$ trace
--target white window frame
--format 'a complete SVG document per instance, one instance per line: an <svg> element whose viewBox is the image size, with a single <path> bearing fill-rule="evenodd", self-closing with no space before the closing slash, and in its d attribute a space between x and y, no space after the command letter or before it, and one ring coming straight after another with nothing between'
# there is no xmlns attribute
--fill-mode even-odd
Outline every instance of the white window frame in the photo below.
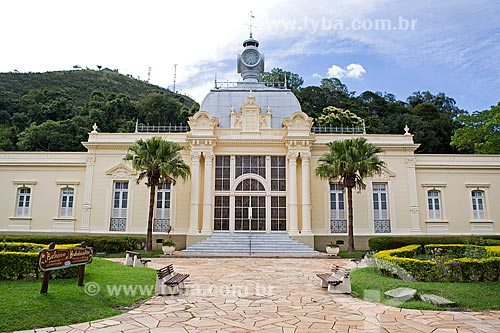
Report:
<svg viewBox="0 0 500 333"><path fill-rule="evenodd" d="M432 189L427 191L427 200L428 216L429 220L442 220L442 211L441 206L442 208L441 199L441 194L439 190L436 190Z"/></svg>
<svg viewBox="0 0 500 333"><path fill-rule="evenodd" d="M393 193L390 180L385 177L379 177L379 179L376 179L370 182L370 197L369 199L371 215L371 229L374 234L389 234L394 233L396 228L395 223L394 209L391 208L396 204L393 201L392 193ZM386 217L385 219L380 216L375 209L374 194L376 193L374 190L374 186L380 184L385 185L386 203ZM376 222L374 221L388 221L389 225L389 232L376 232L375 226ZM380 207L378 211L381 211Z"/></svg>
<svg viewBox="0 0 500 333"><path fill-rule="evenodd" d="M15 187L15 200L13 209L13 213L10 219L13 220L32 220L32 211L35 185L37 184L37 181L15 180L12 182ZM28 212L28 216L20 216L16 213L18 213L19 198L19 193L21 188L30 188L30 200Z"/></svg>
<svg viewBox="0 0 500 333"><path fill-rule="evenodd" d="M420 185L425 191L424 196L425 194L425 201L424 199L425 204L426 216L426 222L448 222L447 216L446 205L446 192L445 190L447 186L445 183L425 183ZM440 213L440 218L433 218L431 215L428 204L429 194L430 191L436 191L439 193Z"/></svg>
<svg viewBox="0 0 500 333"><path fill-rule="evenodd" d="M33 199L33 190L31 187L27 186L21 186L17 188L16 202L15 207L15 217L22 218L30 218L31 216L31 211ZM29 193L23 193L21 192L28 189ZM21 198L23 198L22 204L24 205L20 206ZM27 203L27 207L26 204L26 198L28 198Z"/></svg>
<svg viewBox="0 0 500 333"><path fill-rule="evenodd" d="M171 220L172 197L172 186L171 184L161 184L157 189L156 193L155 206L155 218L160 219L166 219ZM161 200L162 206L161 208L158 207L159 199L160 194L162 196ZM165 200L166 195L164 194L168 193L168 197L170 198L167 200L169 201ZM168 208L164 207L168 201L168 203ZM166 188L161 188L165 186L166 186L168 185L168 189Z"/></svg>
<svg viewBox="0 0 500 333"><path fill-rule="evenodd" d="M73 187L67 186L60 189L59 210L59 214L57 215L61 218L72 218L74 217L75 205L76 189ZM67 191L71 191L69 190L73 191L70 193L64 193ZM66 207L64 207L64 203L66 203ZM65 198L67 199L65 202ZM69 206L71 203L71 207Z"/></svg>
<svg viewBox="0 0 500 333"><path fill-rule="evenodd" d="M127 218L129 205L129 200L130 182L127 180L117 180L113 181L112 201L111 208L112 206L111 217L114 218ZM116 184L118 184L119 183L127 183L127 188L126 190L120 189L116 189ZM115 208L115 195L117 192L120 193L119 200L119 207ZM123 193L127 193L126 203L126 207L124 209L123 206ZM117 210L119 214L115 214L115 210Z"/></svg>
<svg viewBox="0 0 500 333"><path fill-rule="evenodd" d="M492 222L489 207L490 207L489 200L489 191L490 184L466 184L469 193L468 198L470 210L470 222ZM474 210L474 206L473 201L474 203L473 193L477 191L482 192L483 210L483 216L477 216Z"/></svg>

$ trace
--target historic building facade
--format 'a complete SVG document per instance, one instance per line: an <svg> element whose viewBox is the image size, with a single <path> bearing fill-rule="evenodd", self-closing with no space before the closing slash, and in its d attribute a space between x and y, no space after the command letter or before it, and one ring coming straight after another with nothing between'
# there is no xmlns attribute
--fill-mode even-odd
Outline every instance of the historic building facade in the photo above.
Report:
<svg viewBox="0 0 500 333"><path fill-rule="evenodd" d="M345 238L347 210L343 186L316 177L315 172L319 157L326 152L328 142L362 136L385 150L380 156L387 164L381 174L366 180L367 189L354 195L355 235L359 246L366 246L366 239L375 235L463 235L500 233L500 205L494 204L500 197L500 156L486 155L419 155L413 153L418 146L407 128L399 135L364 134L362 129L348 133L328 133L313 126L313 120L304 113L296 97L285 87L269 87L257 80L264 69L264 59L254 38L245 41L237 67L242 76L241 82L212 89L202 103L199 111L189 121L189 129L181 132L150 133L138 130L134 133L99 133L96 125L90 133L84 153L2 152L0 159L0 232L48 233L145 234L149 192L144 183L136 184L137 173L123 159L129 146L139 139L146 139L154 135L181 144L184 148L182 155L191 168L191 177L187 182L178 181L175 186L165 185L157 190L154 232L161 237L170 224L180 247L193 244L215 233L284 233L320 250L327 241Z"/></svg>

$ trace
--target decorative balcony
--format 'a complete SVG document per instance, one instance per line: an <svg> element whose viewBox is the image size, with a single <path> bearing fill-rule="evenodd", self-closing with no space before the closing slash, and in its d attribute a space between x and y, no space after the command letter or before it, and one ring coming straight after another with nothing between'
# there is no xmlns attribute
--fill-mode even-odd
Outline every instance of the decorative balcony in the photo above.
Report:
<svg viewBox="0 0 500 333"><path fill-rule="evenodd" d="M125 218L111 218L110 221L110 231L126 231L126 225L127 219Z"/></svg>
<svg viewBox="0 0 500 333"><path fill-rule="evenodd" d="M347 233L347 221L345 220L331 220L330 223L330 227L331 233Z"/></svg>
<svg viewBox="0 0 500 333"><path fill-rule="evenodd" d="M391 231L390 220L374 220L374 229L375 233L391 233Z"/></svg>

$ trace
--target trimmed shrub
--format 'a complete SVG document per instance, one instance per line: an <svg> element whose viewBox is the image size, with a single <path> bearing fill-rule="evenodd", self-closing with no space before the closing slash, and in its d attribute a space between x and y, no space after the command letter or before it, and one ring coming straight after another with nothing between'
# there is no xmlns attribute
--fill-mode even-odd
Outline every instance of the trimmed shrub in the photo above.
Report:
<svg viewBox="0 0 500 333"><path fill-rule="evenodd" d="M446 256L457 258L472 258L479 259L486 258L489 256L487 251L485 247L476 245L462 244L428 244L424 246L424 252L426 255L433 256L433 255Z"/></svg>
<svg viewBox="0 0 500 333"><path fill-rule="evenodd" d="M487 252L490 257L500 257L500 246L485 246L485 248Z"/></svg>
<svg viewBox="0 0 500 333"><path fill-rule="evenodd" d="M9 252L0 252L0 279L18 279L32 277L38 277L38 253Z"/></svg>
<svg viewBox="0 0 500 333"><path fill-rule="evenodd" d="M95 252L99 252L116 253L134 249L140 249L143 245L145 241L145 237L121 236L95 236L87 235L73 236L75 235L67 236L33 235L0 235L0 240L7 242L24 242L40 244L50 244L51 242L55 242L57 248L57 244L70 244L81 243L82 241L86 241L88 246L93 248Z"/></svg>
<svg viewBox="0 0 500 333"><path fill-rule="evenodd" d="M432 258L431 260L420 260L415 258L419 253L422 248L420 245L411 245L396 249L381 251L374 255L377 266L384 274L392 275L404 280L465 282L500 281L500 246L492 246L484 247L472 245L460 244L429 244L423 247L426 255Z"/></svg>
<svg viewBox="0 0 500 333"><path fill-rule="evenodd" d="M457 236L435 237L428 236L426 237L410 237L382 236L377 237L373 237L369 239L369 246L371 251L379 251L398 248L413 244L417 244L422 245L439 243L442 244L462 244L485 245L500 245L500 236L489 236L487 238L476 236Z"/></svg>
<svg viewBox="0 0 500 333"><path fill-rule="evenodd" d="M430 281L436 279L436 263L429 260L422 260L411 258L416 256L420 252L421 246L417 244L413 245L409 245L398 249L387 250L378 252L374 256L378 268L385 274L395 276L403 280L410 281Z"/></svg>

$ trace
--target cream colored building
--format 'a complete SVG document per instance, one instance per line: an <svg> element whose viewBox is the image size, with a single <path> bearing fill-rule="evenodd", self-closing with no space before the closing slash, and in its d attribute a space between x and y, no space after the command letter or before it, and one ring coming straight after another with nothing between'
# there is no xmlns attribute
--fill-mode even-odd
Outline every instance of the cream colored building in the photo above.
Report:
<svg viewBox="0 0 500 333"><path fill-rule="evenodd" d="M177 242L182 249L214 234L227 233L284 234L322 251L326 242L346 238L346 203L342 187L317 177L314 172L320 156L327 152L327 142L362 136L385 151L379 156L387 163L383 173L366 181L367 189L354 195L354 231L358 248L366 246L366 238L377 235L463 235L500 233L500 206L496 202L500 196L500 155L415 155L417 146L407 128L405 134L397 135L364 134L361 128L355 133L324 133L314 127L312 119L302 112L298 100L289 89L269 87L257 80L264 67L264 59L258 48L258 42L252 38L244 41L244 50L238 58L238 71L242 73L243 81L212 89L201 104L200 111L190 118L186 131L153 133L138 127L135 133L99 133L95 126L84 144L88 152L75 153L0 152L0 233L145 234L149 192L144 183L136 184L137 174L123 158L128 148L137 140L157 136L180 144L185 148L181 154L192 170L188 181L158 189L155 214L155 236L162 238L168 225L172 225Z"/></svg>

